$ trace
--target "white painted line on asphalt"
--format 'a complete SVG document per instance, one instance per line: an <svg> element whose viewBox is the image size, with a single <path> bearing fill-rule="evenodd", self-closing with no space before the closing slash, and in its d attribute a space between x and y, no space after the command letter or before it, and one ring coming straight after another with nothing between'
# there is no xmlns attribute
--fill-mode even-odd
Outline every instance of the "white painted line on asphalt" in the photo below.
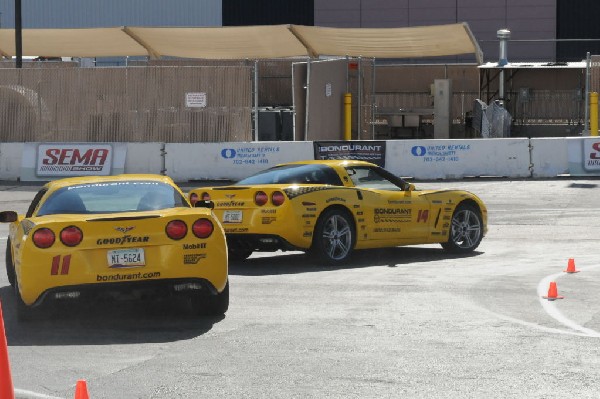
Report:
<svg viewBox="0 0 600 399"><path fill-rule="evenodd" d="M15 399L65 399L59 397L44 395L46 394L40 394L35 392L19 389L14 389Z"/></svg>
<svg viewBox="0 0 600 399"><path fill-rule="evenodd" d="M479 307L475 308L481 311L482 310L500 319L510 322L522 325L526 327L532 328L543 331L551 333L572 335L583 336L590 336L587 334L580 333L569 330L563 330L555 328L550 327L546 327L538 324L515 318L498 313L491 311L491 310Z"/></svg>
<svg viewBox="0 0 600 399"><path fill-rule="evenodd" d="M562 324L576 331L583 333L583 335L591 337L600 337L600 332L582 326L564 316L556 306L555 301L550 301L541 297L547 295L550 282L555 281L559 278L569 273L560 272L546 277L540 281L537 288L537 292L540 303L547 314ZM591 267L583 269L579 269L580 271L592 269L599 266ZM561 294L559 290L559 295ZM569 298L565 298L564 300Z"/></svg>

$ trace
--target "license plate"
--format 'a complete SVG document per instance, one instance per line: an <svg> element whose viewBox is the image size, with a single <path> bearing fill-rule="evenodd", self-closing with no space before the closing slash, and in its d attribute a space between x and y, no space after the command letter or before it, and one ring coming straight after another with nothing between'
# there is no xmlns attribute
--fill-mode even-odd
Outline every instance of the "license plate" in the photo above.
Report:
<svg viewBox="0 0 600 399"><path fill-rule="evenodd" d="M239 210L232 210L228 211L224 211L223 216L223 223L241 223L243 218L243 211Z"/></svg>
<svg viewBox="0 0 600 399"><path fill-rule="evenodd" d="M108 264L110 268L124 268L141 267L145 265L144 248L131 248L129 249L125 249L109 250L107 253Z"/></svg>

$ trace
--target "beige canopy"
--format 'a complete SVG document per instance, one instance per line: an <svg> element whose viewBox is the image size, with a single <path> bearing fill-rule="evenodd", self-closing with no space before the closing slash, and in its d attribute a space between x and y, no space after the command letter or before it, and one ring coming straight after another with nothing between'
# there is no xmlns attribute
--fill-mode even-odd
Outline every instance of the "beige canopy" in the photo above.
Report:
<svg viewBox="0 0 600 399"><path fill-rule="evenodd" d="M445 25L399 28L334 28L292 25L229 27L137 27L70 29L22 29L23 56L70 57L147 56L157 59L164 56L187 58L214 59L258 59L267 58L337 56L389 58L412 58L474 54L478 62L482 62L481 51L467 23ZM14 29L0 29L0 55L15 56Z"/></svg>

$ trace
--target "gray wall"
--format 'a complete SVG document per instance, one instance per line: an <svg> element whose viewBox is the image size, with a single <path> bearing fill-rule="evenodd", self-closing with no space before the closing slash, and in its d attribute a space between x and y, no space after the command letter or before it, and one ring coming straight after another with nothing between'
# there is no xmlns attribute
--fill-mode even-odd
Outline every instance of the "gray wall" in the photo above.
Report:
<svg viewBox="0 0 600 399"><path fill-rule="evenodd" d="M22 20L23 28L70 28L126 26L221 26L222 16L221 0L72 0L24 0L22 4ZM14 28L14 0L5 0L0 3L0 23L2 28Z"/></svg>
<svg viewBox="0 0 600 399"><path fill-rule="evenodd" d="M556 0L399 0L315 0L315 25L320 26L347 27L401 27L433 25L461 22L467 22L481 46L486 61L496 61L498 57L498 46L496 35L498 29L507 28L511 30L513 40L526 40L549 39L549 42L510 42L508 50L508 61L555 61L555 50L556 26ZM456 61L472 61L470 57Z"/></svg>

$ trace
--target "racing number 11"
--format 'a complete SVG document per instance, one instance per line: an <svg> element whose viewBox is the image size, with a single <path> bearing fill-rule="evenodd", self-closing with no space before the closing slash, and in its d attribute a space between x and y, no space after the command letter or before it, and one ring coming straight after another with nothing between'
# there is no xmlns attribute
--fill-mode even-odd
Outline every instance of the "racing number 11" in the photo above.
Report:
<svg viewBox="0 0 600 399"><path fill-rule="evenodd" d="M62 262L62 266L60 269L60 274L63 275L67 275L69 272L70 263L71 255L65 255ZM57 275L59 270L61 256L57 254L52 260L51 275Z"/></svg>

